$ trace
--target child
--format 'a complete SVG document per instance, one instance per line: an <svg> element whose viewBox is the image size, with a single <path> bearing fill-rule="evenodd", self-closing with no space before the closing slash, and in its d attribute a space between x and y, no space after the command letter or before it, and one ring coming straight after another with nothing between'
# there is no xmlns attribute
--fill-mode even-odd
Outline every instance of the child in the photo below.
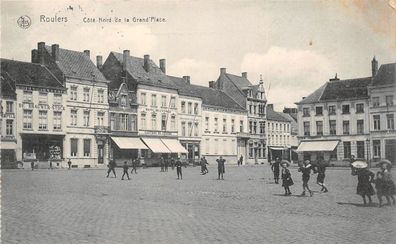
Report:
<svg viewBox="0 0 396 244"><path fill-rule="evenodd" d="M352 171L352 175L357 175L358 177L357 194L361 196L363 199L364 205L367 205L366 198L365 199L366 195L369 201L369 204L372 204L372 201L371 196L374 195L374 190L371 184L371 182L373 182L374 177L374 173L367 169L367 162L365 165L360 168L356 168Z"/></svg>
<svg viewBox="0 0 396 244"><path fill-rule="evenodd" d="M309 181L312 167L309 160L305 160L307 161L304 161L304 165L299 168L298 171L301 172L302 172L303 190L301 196L305 196L306 188L309 192L311 197L313 196L313 192L309 189L308 182Z"/></svg>
<svg viewBox="0 0 396 244"><path fill-rule="evenodd" d="M290 195L291 195L291 190L290 192L289 186L293 185L294 183L291 177L290 171L286 168L289 166L289 163L285 161L284 160L281 164L282 169L281 173L282 181L282 186L284 187L285 191L285 196Z"/></svg>
<svg viewBox="0 0 396 244"><path fill-rule="evenodd" d="M123 167L123 174L121 180L124 180L125 173L127 176L128 180L130 180L128 170L129 168L127 164L127 161L125 161Z"/></svg>
<svg viewBox="0 0 396 244"><path fill-rule="evenodd" d="M390 198L392 199L392 202L395 206L395 200L394 196L396 193L396 188L392 178L392 176L390 172L391 166L391 162L388 160L382 160L380 163L380 169L381 169L377 174L376 182L377 196L379 200L379 207L383 206L382 205L382 196L386 196L385 197L387 201L388 205L391 205Z"/></svg>
<svg viewBox="0 0 396 244"><path fill-rule="evenodd" d="M317 180L317 184L321 186L321 191L326 192L328 192L328 190L324 183L325 176L326 166L323 162L321 162L317 165L316 169L317 175L318 173Z"/></svg>

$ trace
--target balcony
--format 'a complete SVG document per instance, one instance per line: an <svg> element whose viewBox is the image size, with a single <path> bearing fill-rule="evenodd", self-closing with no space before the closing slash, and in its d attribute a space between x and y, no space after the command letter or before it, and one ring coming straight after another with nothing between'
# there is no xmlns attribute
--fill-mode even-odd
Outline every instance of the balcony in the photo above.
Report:
<svg viewBox="0 0 396 244"><path fill-rule="evenodd" d="M16 141L16 137L13 135L6 135L1 137L1 141Z"/></svg>
<svg viewBox="0 0 396 244"><path fill-rule="evenodd" d="M94 127L95 133L96 134L110 134L109 131L109 126L96 126Z"/></svg>
<svg viewBox="0 0 396 244"><path fill-rule="evenodd" d="M250 133L241 132L237 132L236 135L238 138L245 138L249 139L251 137Z"/></svg>

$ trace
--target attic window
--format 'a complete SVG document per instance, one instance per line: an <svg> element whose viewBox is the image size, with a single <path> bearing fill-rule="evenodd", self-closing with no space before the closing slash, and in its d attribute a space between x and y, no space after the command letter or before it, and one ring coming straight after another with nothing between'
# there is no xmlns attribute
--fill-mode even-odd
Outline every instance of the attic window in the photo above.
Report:
<svg viewBox="0 0 396 244"><path fill-rule="evenodd" d="M74 69L72 69L72 72L75 74L78 72Z"/></svg>

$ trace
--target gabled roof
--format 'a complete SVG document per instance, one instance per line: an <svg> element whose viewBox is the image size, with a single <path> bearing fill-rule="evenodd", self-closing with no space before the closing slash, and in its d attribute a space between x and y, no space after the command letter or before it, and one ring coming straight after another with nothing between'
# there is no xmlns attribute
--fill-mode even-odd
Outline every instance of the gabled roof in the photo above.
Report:
<svg viewBox="0 0 396 244"><path fill-rule="evenodd" d="M65 76L70 77L89 80L93 80L98 81L107 82L106 78L103 75L96 66L87 55L83 52L59 48L59 59L56 63ZM48 53L51 54L51 46L45 46Z"/></svg>
<svg viewBox="0 0 396 244"><path fill-rule="evenodd" d="M15 100L16 96L15 87L15 83L9 75L5 73L1 73L0 76L1 82L0 89L0 93L1 97L5 97L14 98Z"/></svg>
<svg viewBox="0 0 396 244"><path fill-rule="evenodd" d="M367 77L365 78L361 78L344 80L332 81L327 83L327 85L320 98L320 101L333 100L361 99L368 98L368 91L367 87L371 82L371 77Z"/></svg>
<svg viewBox="0 0 396 244"><path fill-rule="evenodd" d="M391 85L396 85L396 63L389 63L391 64L387 64L381 65L376 75L373 79L372 86Z"/></svg>
<svg viewBox="0 0 396 244"><path fill-rule="evenodd" d="M274 110L268 107L266 107L266 116L267 120L272 121L290 122L291 122L289 118L286 117L283 113L274 111Z"/></svg>
<svg viewBox="0 0 396 244"><path fill-rule="evenodd" d="M322 95L324 90L325 90L327 83L326 83L320 87L312 93L306 97L301 100L298 104L308 104L312 103L319 102L319 100Z"/></svg>
<svg viewBox="0 0 396 244"><path fill-rule="evenodd" d="M47 67L39 64L17 61L5 59L0 59L1 67L1 76L9 82L15 83L15 85L24 85L38 87L52 88L61 89L65 89L61 81L60 81L49 71Z"/></svg>
<svg viewBox="0 0 396 244"><path fill-rule="evenodd" d="M234 74L225 73L224 76L226 77L234 83L237 87L241 89L247 87L252 86L251 82L248 79L241 76L233 75Z"/></svg>

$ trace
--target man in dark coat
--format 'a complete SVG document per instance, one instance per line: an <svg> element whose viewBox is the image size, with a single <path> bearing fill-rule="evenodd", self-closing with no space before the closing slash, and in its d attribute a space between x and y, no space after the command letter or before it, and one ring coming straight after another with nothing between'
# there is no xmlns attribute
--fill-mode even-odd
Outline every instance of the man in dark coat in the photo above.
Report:
<svg viewBox="0 0 396 244"><path fill-rule="evenodd" d="M208 164L206 158L203 156L201 159L200 163L201 165L201 172L203 175L209 172L208 171L208 170L206 165Z"/></svg>
<svg viewBox="0 0 396 244"><path fill-rule="evenodd" d="M123 174L121 180L124 180L124 176L126 175L129 181L130 179L128 171L129 167L128 166L127 161L125 161L123 167Z"/></svg>
<svg viewBox="0 0 396 244"><path fill-rule="evenodd" d="M70 170L71 169L71 165L72 163L70 158L67 163L68 165L68 169Z"/></svg>
<svg viewBox="0 0 396 244"><path fill-rule="evenodd" d="M279 184L279 178L280 170L280 166L281 160L277 157L275 161L271 166L271 169L274 175L274 179L276 184Z"/></svg>
<svg viewBox="0 0 396 244"><path fill-rule="evenodd" d="M243 157L241 154L239 161L238 160L238 165L243 165Z"/></svg>
<svg viewBox="0 0 396 244"><path fill-rule="evenodd" d="M175 163L176 168L177 172L177 177L179 177L176 179L182 179L182 164L180 160L180 157L178 157Z"/></svg>
<svg viewBox="0 0 396 244"><path fill-rule="evenodd" d="M139 159L138 157L132 160L132 166L131 175L134 171L136 175L137 173L137 167L139 163Z"/></svg>
<svg viewBox="0 0 396 244"><path fill-rule="evenodd" d="M110 160L109 164L108 165L107 177L109 177L110 172L113 172L115 178L116 178L116 174L115 170L116 164L114 160Z"/></svg>
<svg viewBox="0 0 396 244"><path fill-rule="evenodd" d="M161 156L160 161L161 171L159 172L164 172L164 166L165 164L163 156Z"/></svg>
<svg viewBox="0 0 396 244"><path fill-rule="evenodd" d="M220 156L220 158L216 160L218 164L218 179L219 181L221 177L222 180L224 180L223 175L225 172L225 162L226 160L221 157L223 156Z"/></svg>

